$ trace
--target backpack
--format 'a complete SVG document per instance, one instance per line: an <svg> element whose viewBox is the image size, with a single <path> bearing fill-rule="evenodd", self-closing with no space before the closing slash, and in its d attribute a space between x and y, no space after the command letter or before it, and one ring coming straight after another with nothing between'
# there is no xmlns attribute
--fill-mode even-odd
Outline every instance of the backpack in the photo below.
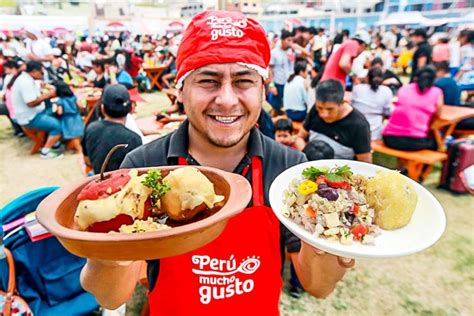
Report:
<svg viewBox="0 0 474 316"><path fill-rule="evenodd" d="M3 237L4 247L12 253L14 260L14 271L16 271L16 287L18 294L29 306L33 315L49 316L66 315L87 315L98 309L98 305L94 297L83 290L80 284L80 273L87 260L76 256L68 252L58 241L54 236L34 242L33 243L22 225L14 228L5 225L21 218L35 210L40 202L58 187L46 187L31 191L17 198L6 205L0 211L0 225L7 228ZM8 286L11 279L11 271L8 260L2 259L0 263L0 289L6 292L12 288Z"/></svg>

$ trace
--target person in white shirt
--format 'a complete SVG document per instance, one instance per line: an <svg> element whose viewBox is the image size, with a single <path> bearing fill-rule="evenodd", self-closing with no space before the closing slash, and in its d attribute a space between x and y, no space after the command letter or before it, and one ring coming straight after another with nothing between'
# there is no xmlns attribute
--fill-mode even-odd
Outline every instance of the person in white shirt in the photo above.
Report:
<svg viewBox="0 0 474 316"><path fill-rule="evenodd" d="M294 72L289 78L284 88L284 100L283 102L285 111L288 117L294 121L298 122L302 122L305 118L307 113L307 107L308 93L306 87L305 81L308 76L308 64L305 60L301 60L296 62L294 68Z"/></svg>
<svg viewBox="0 0 474 316"><path fill-rule="evenodd" d="M48 132L48 137L40 153L41 158L47 158L47 159L60 157L62 156L50 149L61 139L61 121L45 112L46 107L44 101L56 96L56 92L53 88L42 94L40 87L36 84L35 80L41 80L44 75L43 65L37 61L29 61L26 67L26 71L22 72L15 81L12 88L12 94L13 106L18 124L27 128L41 130Z"/></svg>
<svg viewBox="0 0 474 316"><path fill-rule="evenodd" d="M393 95L391 89L386 86L382 85L383 79L383 70L379 67L372 67L368 73L368 84L358 84L353 87L352 95L352 106L363 114L369 123L372 140L381 139L382 136L383 119L391 114L392 102Z"/></svg>
<svg viewBox="0 0 474 316"><path fill-rule="evenodd" d="M29 60L42 62L43 66L47 68L51 66L51 62L54 58L52 48L49 42L43 38L41 32L33 28L29 28L25 30L25 34L27 38L26 42L27 58Z"/></svg>

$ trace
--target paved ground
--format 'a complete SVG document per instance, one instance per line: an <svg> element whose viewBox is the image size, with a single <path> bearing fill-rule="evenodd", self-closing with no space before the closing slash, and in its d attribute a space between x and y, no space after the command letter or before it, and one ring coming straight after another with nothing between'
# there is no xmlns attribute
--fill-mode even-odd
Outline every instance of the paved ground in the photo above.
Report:
<svg viewBox="0 0 474 316"><path fill-rule="evenodd" d="M448 226L443 238L432 248L420 254L398 259L382 260L359 260L356 268L348 272L333 294L327 300L317 300L306 295L299 300L291 299L284 290L281 300L281 310L283 315L474 315L474 254L473 250L474 198L467 196L458 196L436 189L439 171L435 171L424 184L438 199L446 210ZM48 161L29 155L30 141L24 138L20 139L13 137L6 117L0 117L0 207L18 195L40 186L61 185L82 177L79 155L67 153L62 160ZM162 106L168 104L167 98L160 94L144 95L149 102L138 107L138 116L147 115ZM144 291L140 291L136 298L130 302L129 315L137 315ZM378 161L388 161L379 157Z"/></svg>

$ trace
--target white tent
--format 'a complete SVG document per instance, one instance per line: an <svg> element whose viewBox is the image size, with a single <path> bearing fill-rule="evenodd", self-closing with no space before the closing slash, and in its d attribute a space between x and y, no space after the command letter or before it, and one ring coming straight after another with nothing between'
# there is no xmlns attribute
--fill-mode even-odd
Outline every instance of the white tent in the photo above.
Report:
<svg viewBox="0 0 474 316"><path fill-rule="evenodd" d="M435 21L424 17L420 12L414 11L409 12L397 12L389 14L386 19L380 20L375 24L379 26L396 25L414 25L416 24L428 26L434 26L431 24Z"/></svg>

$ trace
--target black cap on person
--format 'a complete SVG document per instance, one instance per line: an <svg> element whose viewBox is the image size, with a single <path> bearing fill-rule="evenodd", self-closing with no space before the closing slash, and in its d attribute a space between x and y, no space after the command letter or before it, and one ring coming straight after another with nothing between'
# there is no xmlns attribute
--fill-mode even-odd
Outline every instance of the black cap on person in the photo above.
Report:
<svg viewBox="0 0 474 316"><path fill-rule="evenodd" d="M114 118L119 118L124 117L130 112L131 106L130 96L128 90L124 85L118 84L113 84L107 86L104 90L101 101L104 106L104 109L107 115Z"/></svg>

